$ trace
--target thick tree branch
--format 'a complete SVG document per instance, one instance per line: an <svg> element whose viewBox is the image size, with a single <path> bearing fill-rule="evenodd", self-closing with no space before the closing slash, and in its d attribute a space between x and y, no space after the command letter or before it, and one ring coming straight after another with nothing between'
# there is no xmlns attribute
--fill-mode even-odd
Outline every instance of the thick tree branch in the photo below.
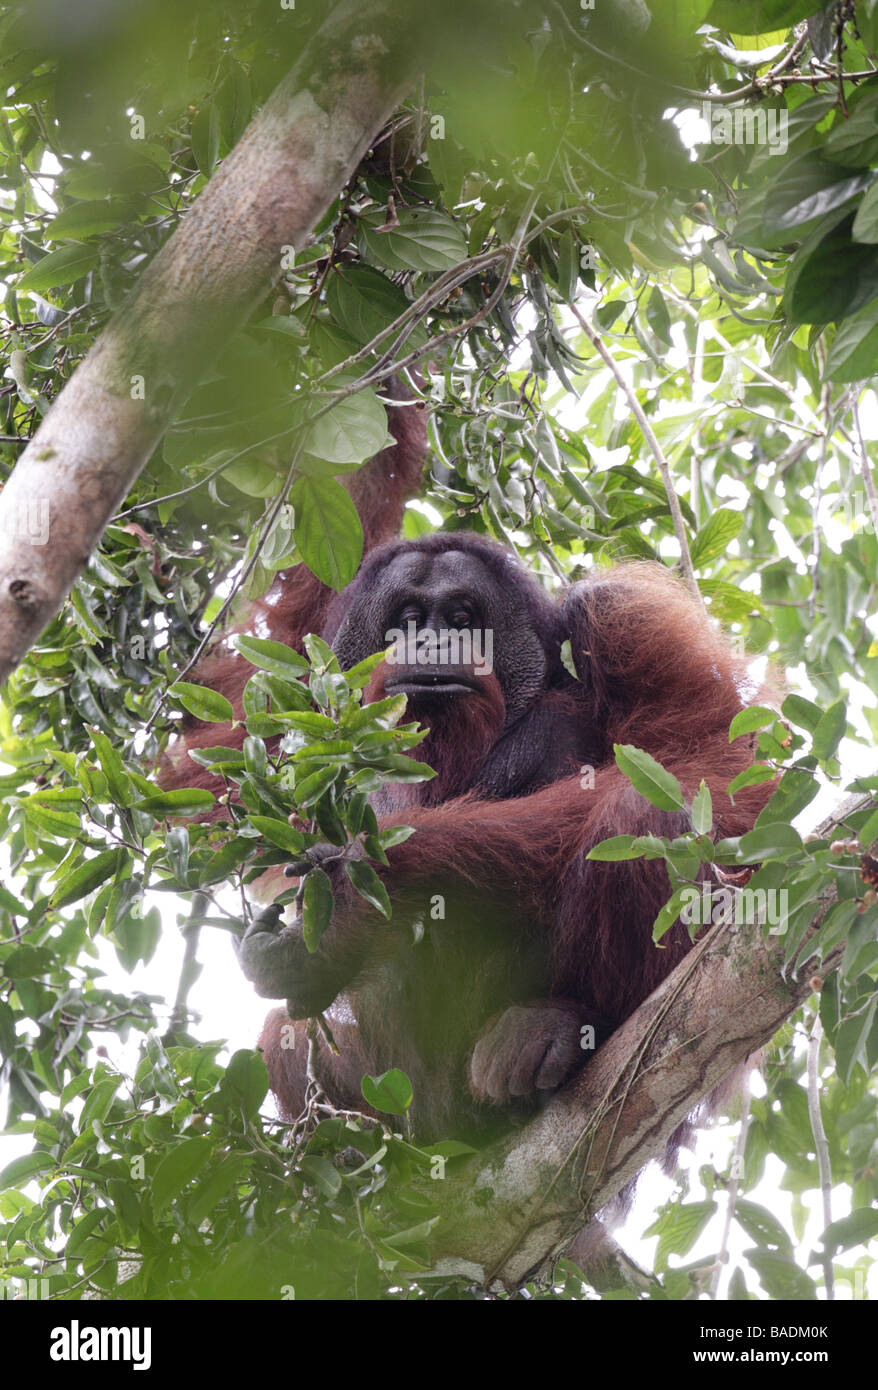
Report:
<svg viewBox="0 0 878 1390"><path fill-rule="evenodd" d="M0 681L5 679L59 608L107 524L177 410L231 334L241 326L281 273L282 247L302 247L407 88L414 73L414 26L390 0L349 1L336 7L145 273L52 407L20 459L0 498ZM36 545L30 535L29 517L49 513L48 539Z"/></svg>
<svg viewBox="0 0 878 1390"><path fill-rule="evenodd" d="M586 1066L529 1125L451 1173L443 1184L434 1250L435 1272L458 1273L487 1285L516 1286L563 1249L593 1213L605 1206L650 1160L661 1155L673 1131L710 1092L753 1053L770 1041L784 1021L811 994L813 970L802 951L794 979L784 973L784 938L761 935L761 928L724 925L714 928ZM849 798L817 832L822 836L857 810L874 804L866 795ZM835 898L829 889L815 905L813 933ZM845 946L842 942L818 967L822 977L837 967Z"/></svg>

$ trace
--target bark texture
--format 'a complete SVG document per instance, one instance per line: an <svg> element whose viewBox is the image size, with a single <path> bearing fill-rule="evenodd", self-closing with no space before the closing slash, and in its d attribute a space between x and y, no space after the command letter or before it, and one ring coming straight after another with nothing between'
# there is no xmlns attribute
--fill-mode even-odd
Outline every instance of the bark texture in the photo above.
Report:
<svg viewBox="0 0 878 1390"><path fill-rule="evenodd" d="M304 51L156 257L55 402L19 460L0 498L0 682L6 678L59 608L109 521L181 404L233 332L243 324L280 275L283 247L303 245L410 84L416 48L413 31L390 0L340 4ZM48 540L36 545L28 533L27 517L44 514L48 505Z"/></svg>
<svg viewBox="0 0 878 1390"><path fill-rule="evenodd" d="M771 1039L789 1015L812 993L812 975L824 977L840 964L844 942L815 967L804 947L794 975L784 973L784 937L763 935L760 926L715 927L534 1121L446 1176L440 1196L441 1221L435 1230L434 1272L460 1274L486 1286L516 1287L561 1252L594 1213L604 1208L650 1159L660 1157L672 1132L710 1092ZM847 799L817 833L825 837L852 812L875 804L867 794ZM835 898L829 891L815 905L812 935ZM597 1250L597 1264L606 1263L607 1250ZM436 1201L436 1183L424 1187Z"/></svg>

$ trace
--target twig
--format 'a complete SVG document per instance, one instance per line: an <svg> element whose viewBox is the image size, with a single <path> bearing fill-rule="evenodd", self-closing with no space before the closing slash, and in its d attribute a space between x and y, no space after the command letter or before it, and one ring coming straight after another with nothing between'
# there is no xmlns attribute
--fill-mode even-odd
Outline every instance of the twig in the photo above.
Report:
<svg viewBox="0 0 878 1390"><path fill-rule="evenodd" d="M728 1262L729 1255L728 1248L731 1226L740 1189L740 1177L751 1115L751 1097L750 1074L748 1071L743 1091L740 1128L732 1161L731 1175L728 1187L724 1223L716 1267L711 1281L710 1297L716 1300L723 1271Z"/></svg>
<svg viewBox="0 0 878 1390"><path fill-rule="evenodd" d="M819 1057L822 1028L818 1012L815 1018L809 1042L807 1071L808 1079L808 1102L809 1114L815 1145L822 1198L824 1230L832 1223L832 1180L829 1148L823 1123L820 1100ZM831 1250L827 1249L823 1259L824 1282L827 1300L834 1300L834 1274Z"/></svg>
<svg viewBox="0 0 878 1390"><path fill-rule="evenodd" d="M196 665L215 632L224 619L243 585L256 564L281 507L285 502L295 476L296 466L306 436L302 432L296 444L286 477L268 517L263 519L262 533L247 564L207 630L195 651L183 669L178 673L160 696L144 726L144 734L149 732L176 684L182 680Z"/></svg>
<svg viewBox="0 0 878 1390"><path fill-rule="evenodd" d="M839 79L851 82L863 81L874 76L874 69L856 72L828 69L822 74L785 73L785 69L799 56L804 45L798 39L790 50L764 75L755 77L746 85L721 93L706 92L683 86L671 81L664 81L659 84L669 90L700 101L723 103L740 101L749 96L762 96L766 89L774 85L784 86L801 84L811 86L819 82L834 82ZM620 66L645 81L656 84L656 75L636 67L615 53L600 48L575 29L558 3L552 3L550 7L574 41L600 58Z"/></svg>
<svg viewBox="0 0 878 1390"><path fill-rule="evenodd" d="M313 380L312 386L314 390L344 373L376 351L379 344L394 333L402 334L376 366L381 366L395 353L399 346L422 320L427 312L465 281L481 271L505 259L508 253L505 246L467 259L444 273L416 300L411 303L393 322L382 329L364 346ZM440 339L435 337L426 346L425 351L432 348Z"/></svg>
<svg viewBox="0 0 878 1390"><path fill-rule="evenodd" d="M173 493L162 495L134 505L116 514L111 520L111 524L118 524L128 517L140 511L156 507L164 503L179 499L203 488L244 456L273 442L289 436L291 429L287 429L257 441L243 448L194 483L186 486Z"/></svg>
<svg viewBox="0 0 878 1390"><path fill-rule="evenodd" d="M855 397L852 404L852 413L856 429L858 444L858 448L855 452L856 461L863 481L869 503L870 511L874 530L878 538L878 499L863 437L857 399Z"/></svg>
<svg viewBox="0 0 878 1390"><path fill-rule="evenodd" d="M675 533L680 550L680 564L684 578L694 597L703 602L693 568L684 521L666 457L635 393L626 380L619 366L597 332L573 304L572 312L595 349L611 372L626 398L630 408L659 467L666 493Z"/></svg>
<svg viewBox="0 0 878 1390"><path fill-rule="evenodd" d="M830 388L828 384L824 386L821 398L821 406L823 418L823 433L820 456L815 471L813 510L813 526L811 544L812 571L809 604L809 616L812 620L815 616L820 585L819 578L820 554L820 531L819 516L823 493L823 475L827 459L830 430Z"/></svg>
<svg viewBox="0 0 878 1390"><path fill-rule="evenodd" d="M528 224L538 197L535 191L526 204L513 237L507 245L498 249L505 259L496 288L478 311L465 321L442 332L422 348L414 350L394 364L389 360L399 345L394 345L380 361L390 365L378 365L359 380L356 389L375 384L392 373L400 373L433 352L440 343L464 334L481 322L491 313L506 291L516 261L523 244Z"/></svg>
<svg viewBox="0 0 878 1390"><path fill-rule="evenodd" d="M176 996L168 1028L168 1036L172 1037L183 1030L187 1019L187 1001L189 992L197 977L197 951L200 934L199 919L205 915L207 895L197 891L193 896L190 908L189 919L183 931L185 945Z"/></svg>

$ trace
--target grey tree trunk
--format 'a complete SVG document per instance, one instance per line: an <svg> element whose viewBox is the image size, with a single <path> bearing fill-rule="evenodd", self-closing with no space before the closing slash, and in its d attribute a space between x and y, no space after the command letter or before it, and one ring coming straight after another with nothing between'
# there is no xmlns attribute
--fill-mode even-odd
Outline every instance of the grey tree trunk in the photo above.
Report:
<svg viewBox="0 0 878 1390"><path fill-rule="evenodd" d="M50 409L0 496L0 682L4 681L60 607L110 519L181 404L233 332L241 326L281 273L282 247L302 247L316 222L324 215L410 83L417 49L413 27L388 0L349 0L334 10L154 260ZM27 518L49 514L48 538L35 545L28 532Z"/></svg>

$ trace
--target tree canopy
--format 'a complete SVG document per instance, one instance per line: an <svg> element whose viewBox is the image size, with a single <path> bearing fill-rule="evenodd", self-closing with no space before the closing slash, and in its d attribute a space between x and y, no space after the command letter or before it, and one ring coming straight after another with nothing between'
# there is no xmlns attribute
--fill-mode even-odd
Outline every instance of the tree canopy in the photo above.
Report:
<svg viewBox="0 0 878 1390"><path fill-rule="evenodd" d="M875 736L878 732L878 508L872 470L878 403L869 383L878 366L878 4L775 0L623 0L575 10L550 0L458 0L427 19L409 3L363 5L352 23L378 44L391 113L312 227L242 289L240 320L219 334L197 291L178 307L203 325L196 378L164 383L137 368L145 285L197 209L288 74L319 110L326 82L346 83L325 36L346 5L174 5L158 0L81 11L42 0L0 6L0 339L0 479L4 480L79 366L103 342L106 379L156 417L123 501L94 493L103 534L60 609L6 680L0 712L0 826L6 846L0 900L0 1036L11 1133L29 1140L0 1176L0 1249L5 1279L50 1278L52 1296L172 1297L418 1298L484 1296L473 1279L431 1273L431 1244L443 1218L428 1184L469 1157L455 1135L423 1152L407 1133L408 1079L396 1072L363 1083L387 1125L316 1113L292 1135L271 1116L261 1057L203 1037L186 1004L205 933L240 931L245 886L313 839L362 834L375 861L390 844L370 822L365 796L383 780L429 777L399 708L360 705L369 669L344 673L316 638L304 658L257 635L237 641L250 665L244 749L205 749L198 758L225 775L233 800L213 823L181 823L214 805L209 792L162 791L154 767L185 711L222 724L232 708L190 676L208 640L298 561L336 590L356 574L362 528L343 482L388 442L386 404L400 380L427 405L432 463L402 532L472 529L510 544L551 589L620 558L652 558L677 567L755 661L788 673L779 708L748 708L730 733L759 740L754 780L781 779L752 833L717 850L718 862L763 864L749 887L787 893L777 921L790 974L807 939L809 959L836 963L774 1038L732 1168L680 1186L655 1218L656 1266L636 1296L678 1300L710 1287L720 1249L686 1260L710 1220L727 1208L751 1244L733 1265L729 1297L814 1299L834 1280L863 1289L878 1228L878 886ZM657 942L679 912L712 820L709 798L692 807L694 832L671 843L610 845L607 857L665 857L675 895L655 926ZM159 1000L123 981L150 957L176 909L185 947L181 979ZM46 547L54 498L9 492L0 538ZM573 1264L528 1282L527 1297L594 1297ZM233 218L186 242L188 255L242 256ZM683 797L637 753L623 770L646 796ZM836 833L814 836L817 798L830 807L849 790L862 795ZM790 1228L752 1192L770 1181L792 1195ZM112 1043L134 1033L141 1042L136 1072L126 1076L112 1060ZM325 884L309 875L307 926L317 936L326 917ZM824 1201L823 1246L803 1242L809 1210ZM110 943L121 968L110 986L95 942ZM265 740L279 733L289 756L267 755ZM367 866L357 888L382 902Z"/></svg>

